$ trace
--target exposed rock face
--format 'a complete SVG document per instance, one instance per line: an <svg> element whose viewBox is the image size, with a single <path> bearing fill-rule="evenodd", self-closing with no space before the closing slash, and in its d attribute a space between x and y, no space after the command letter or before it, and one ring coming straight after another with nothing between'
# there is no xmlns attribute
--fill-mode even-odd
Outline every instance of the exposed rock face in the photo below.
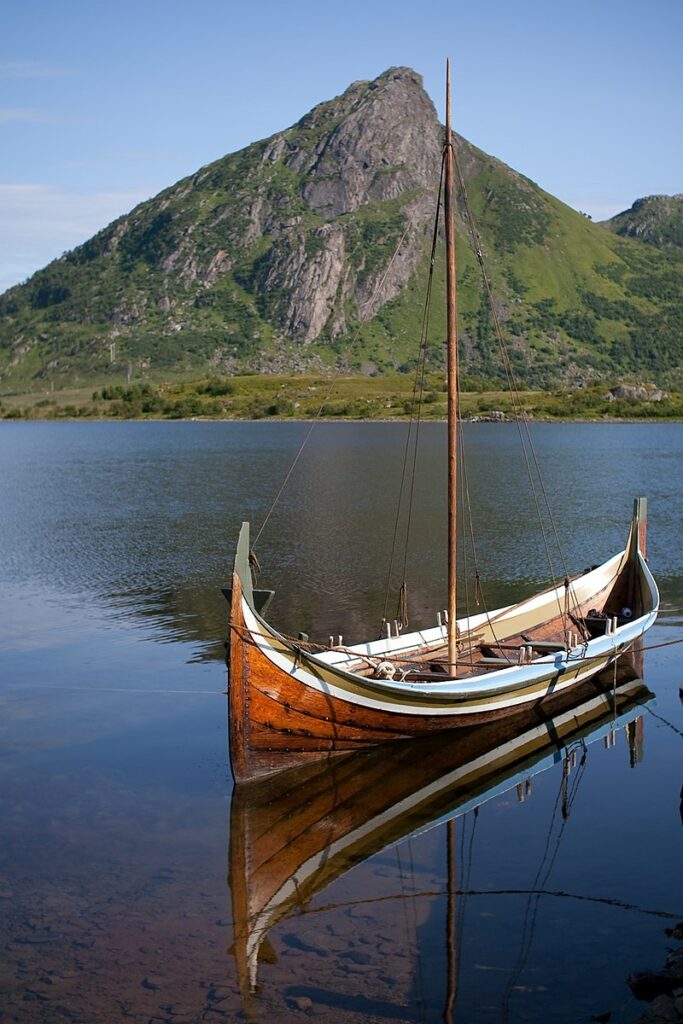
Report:
<svg viewBox="0 0 683 1024"><path fill-rule="evenodd" d="M319 227L312 236L319 244L311 254L307 253L306 237L295 231L288 234L272 247L262 267L259 282L260 290L270 295L287 295L287 300L276 306L275 314L284 331L307 342L317 338L334 313L335 301L342 290L345 268L345 240L343 228L334 222ZM342 313L337 325L337 333L345 327Z"/></svg>
<svg viewBox="0 0 683 1024"><path fill-rule="evenodd" d="M683 192L672 196L656 195L645 197L637 200L630 209L619 214L603 223L618 235L633 237L660 248L683 249Z"/></svg>
<svg viewBox="0 0 683 1024"><path fill-rule="evenodd" d="M303 166L300 152L291 157L290 165L297 170L307 172L303 195L312 210L327 219L350 213L369 201L395 199L414 188L434 188L441 148L435 109L422 87L422 78L409 69L398 68L389 71L374 83L355 83L342 98L353 101L351 111L330 134L323 138L310 159ZM315 110L298 125L305 129L315 129L317 119Z"/></svg>
<svg viewBox="0 0 683 1024"><path fill-rule="evenodd" d="M281 164L302 177L301 195L308 209L328 223L307 233L299 221L282 216L282 211L260 197L250 208L245 242L270 234L275 240L256 277L260 294L279 297L270 306L275 320L285 333L308 343L318 338L326 328L332 338L347 331L346 308L350 302L360 321L366 321L400 292L423 255L425 232L433 202L441 150L440 132L434 106L422 87L422 78L410 69L396 67L374 82L356 82L339 98L316 108L293 127L270 141L263 152L263 165ZM376 270L368 272L363 251L350 261L347 237L358 226L341 220L369 204L401 199L402 232L394 239L397 247L405 231L402 244ZM320 137L313 149L301 146L300 139L307 136Z"/></svg>
<svg viewBox="0 0 683 1024"><path fill-rule="evenodd" d="M662 390L657 388L653 385L646 386L642 385L630 385L623 384L612 387L605 397L608 400L622 399L633 402L647 401L656 402L662 401L669 396Z"/></svg>

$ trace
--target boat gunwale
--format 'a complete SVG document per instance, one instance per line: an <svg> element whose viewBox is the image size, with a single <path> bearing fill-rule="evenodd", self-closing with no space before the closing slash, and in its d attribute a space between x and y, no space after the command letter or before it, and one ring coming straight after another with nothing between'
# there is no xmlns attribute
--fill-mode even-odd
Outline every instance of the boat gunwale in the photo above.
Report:
<svg viewBox="0 0 683 1024"><path fill-rule="evenodd" d="M524 695L525 691L575 669L579 672L582 664L603 661L607 664L622 653L654 623L658 612L659 596L656 584L641 553L636 551L643 580L647 583L652 607L641 616L620 626L612 633L583 642L571 650L546 654L525 665L513 664L492 672L421 683L376 679L357 674L306 651L280 634L256 611L243 588L242 599L245 623L254 643L272 663L284 657L288 666L277 666L303 685L326 688L335 682L352 684L360 695L365 691L371 699L394 697L408 702L410 698L428 698L426 707L415 708L415 713L429 714L429 709L448 702L457 714L458 704L511 693L517 689L525 699L533 699L533 695ZM623 567L628 546L625 550L595 569L577 578L586 582L591 575L597 576L615 561L620 566L613 579ZM536 594L525 601L509 607L516 609L534 601L540 595ZM301 676L302 671L307 672L307 664L313 670L311 683ZM251 616L262 629L256 630L247 622ZM269 639L281 648L267 647ZM314 684L315 672L324 674ZM552 603L553 589L545 592ZM339 699L354 699L351 695L339 695ZM561 593L564 588L554 588L555 593ZM401 708L410 711L409 702ZM324 675L330 675L333 680L325 680Z"/></svg>
<svg viewBox="0 0 683 1024"><path fill-rule="evenodd" d="M427 708L416 708L417 715L446 702L462 706L467 700L493 697L517 690L521 693L588 663L608 662L622 653L652 625L657 615L659 596L652 574L639 548L633 526L625 549L594 568L571 579L570 584L580 584L583 591L591 592L591 579L595 580L594 592L599 593L614 582L625 567L634 541L638 568L649 593L649 610L610 633L584 641L571 649L543 654L524 665L513 664L493 671L425 682L378 679L351 672L330 655L338 654L351 665L364 656L364 649L372 656L398 657L419 646L428 646L427 635L436 634L435 639L442 639L443 627L433 627L402 636L351 646L343 652L332 650L317 654L310 652L272 627L256 609L249 563L249 522L243 522L233 569L242 583L242 601L245 624L252 641L271 662L303 685L326 690L337 683L347 690L350 683L358 696L365 692L372 699L384 697L407 701L415 697L427 698ZM458 621L469 625L462 638L493 622L505 623L505 616L515 612L515 617L538 606L541 598L549 607L564 596L564 584L531 595L520 602L474 616L465 616ZM410 637L420 637L420 642L411 647L407 643ZM355 699L350 695L338 694L340 699ZM599 579L609 572L607 582ZM286 665L277 665L283 657ZM370 652L377 644L381 649Z"/></svg>

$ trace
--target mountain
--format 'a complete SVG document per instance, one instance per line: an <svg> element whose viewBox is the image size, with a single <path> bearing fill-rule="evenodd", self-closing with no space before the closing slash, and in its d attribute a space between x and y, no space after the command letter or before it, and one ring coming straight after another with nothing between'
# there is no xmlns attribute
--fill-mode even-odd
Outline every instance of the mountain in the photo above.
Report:
<svg viewBox="0 0 683 1024"><path fill-rule="evenodd" d="M631 208L602 223L618 235L636 238L651 245L661 248L676 249L683 252L683 194L677 194L673 196L655 195L638 199Z"/></svg>
<svg viewBox="0 0 683 1024"><path fill-rule="evenodd" d="M341 96L317 106L294 126L212 163L160 193L0 297L0 389L5 392L117 379L125 372L160 379L208 373L319 371L330 364L348 372L372 373L411 369L417 357L443 133L419 75L407 68L392 68L373 81L354 82ZM682 256L615 235L559 202L522 175L455 135L456 150L514 365L521 381L543 386L616 374L671 380L681 373L683 326ZM466 221L458 221L459 311L464 372L490 381L498 376L497 348ZM443 363L444 316L439 299L432 310L429 350L431 366ZM445 270L440 260L435 267L435 295L441 289Z"/></svg>

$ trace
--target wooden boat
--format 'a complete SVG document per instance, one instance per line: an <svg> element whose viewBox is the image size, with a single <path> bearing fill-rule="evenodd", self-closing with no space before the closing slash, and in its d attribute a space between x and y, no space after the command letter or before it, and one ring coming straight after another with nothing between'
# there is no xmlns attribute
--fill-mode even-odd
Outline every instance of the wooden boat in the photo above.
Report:
<svg viewBox="0 0 683 1024"><path fill-rule="evenodd" d="M565 695L565 708L550 720L518 729L518 723L506 720L463 732L444 732L422 739L393 743L287 770L234 788L231 807L229 873L235 931L233 948L243 1002L247 1004L256 988L259 952L269 932L279 921L306 906L311 898L360 862L401 840L458 817L519 785L527 792L531 777L567 759L568 752L611 735L627 725L632 758L636 759L640 732L635 723L651 695L641 678L635 677L629 665L620 668L617 682L611 668L602 685L592 682L582 686L583 699L572 701Z"/></svg>
<svg viewBox="0 0 683 1024"><path fill-rule="evenodd" d="M331 642L326 650L279 633L263 618L269 592L255 589L251 580L249 524L243 523L238 542L231 587L224 592L230 603L229 648L230 757L236 781L244 780L298 762L389 740L398 740L462 726L470 726L529 711L553 714L558 696L597 673L635 644L656 619L659 598L656 585L646 563L646 499L636 499L629 537L624 550L590 572L564 580L518 604L457 619L457 537L456 533L458 428L457 351L455 295L454 160L448 91L444 153L448 352L448 609L432 627L405 634L387 624L387 636L348 647Z"/></svg>
<svg viewBox="0 0 683 1024"><path fill-rule="evenodd" d="M253 589L250 572L248 524L242 525L233 574L229 654L230 756L236 782L327 754L530 713L535 716L552 714L561 696L600 671L635 644L656 619L659 598L656 585L645 560L644 499L638 499L626 549L601 566L570 581L570 587L552 588L521 603L457 621L459 658L455 677L446 665L447 638L445 625L348 647L313 653L304 642L291 640L275 631L256 609L264 594ZM573 593L572 610L564 614L569 590Z"/></svg>

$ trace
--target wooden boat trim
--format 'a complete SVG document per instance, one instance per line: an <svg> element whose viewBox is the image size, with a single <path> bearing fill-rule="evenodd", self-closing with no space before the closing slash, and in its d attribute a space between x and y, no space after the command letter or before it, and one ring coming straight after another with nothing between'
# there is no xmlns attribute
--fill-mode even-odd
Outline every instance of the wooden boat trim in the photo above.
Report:
<svg viewBox="0 0 683 1024"><path fill-rule="evenodd" d="M660 596L643 554L645 501L638 498L625 551L562 587L552 587L516 605L459 621L461 637L474 635L494 645L535 630L545 637L562 625L555 609L572 589L572 605L582 617L592 608L621 607L627 596L637 615L603 634L576 643L571 649L539 650L532 661L508 664L504 659L483 658L465 675L463 657L458 677L426 678L405 660L402 680L374 678L358 670L364 659L406 659L423 649L444 648L443 629L434 629L316 654L276 631L257 610L269 593L253 589L249 559L249 525L243 523L236 555L231 598L230 673L230 748L234 777L240 781L278 769L285 755L300 763L317 756L351 750L389 740L489 721L537 706L550 715L560 695L602 670L628 649L656 621Z"/></svg>
<svg viewBox="0 0 683 1024"><path fill-rule="evenodd" d="M641 577L648 587L653 608L644 615L617 628L613 634L595 638L568 651L543 655L527 665L514 665L486 675L436 682L402 682L361 677L345 669L341 659L352 663L358 659L352 654L343 654L334 659L305 652L284 638L256 613L243 592L241 609L244 626L253 642L275 667L305 685L330 697L389 711L396 709L412 715L449 715L456 709L461 713L474 712L499 697L509 703L511 691L521 690L511 701L515 704L534 699L550 680L556 679L560 689L593 672L599 671L611 659L621 653L651 625L657 615L658 597L656 585L642 556L638 553ZM601 592L613 583L624 566L626 552L622 552L604 565L579 579L577 588L583 603L592 599L597 589ZM376 648L369 653L392 656L407 652L418 643L399 637L400 648L385 640L362 646ZM536 595L523 605L513 606L519 610L509 634L529 627L531 613L527 610L538 604ZM429 641L429 631L413 634L421 644ZM555 600L556 588L546 600L550 604Z"/></svg>

